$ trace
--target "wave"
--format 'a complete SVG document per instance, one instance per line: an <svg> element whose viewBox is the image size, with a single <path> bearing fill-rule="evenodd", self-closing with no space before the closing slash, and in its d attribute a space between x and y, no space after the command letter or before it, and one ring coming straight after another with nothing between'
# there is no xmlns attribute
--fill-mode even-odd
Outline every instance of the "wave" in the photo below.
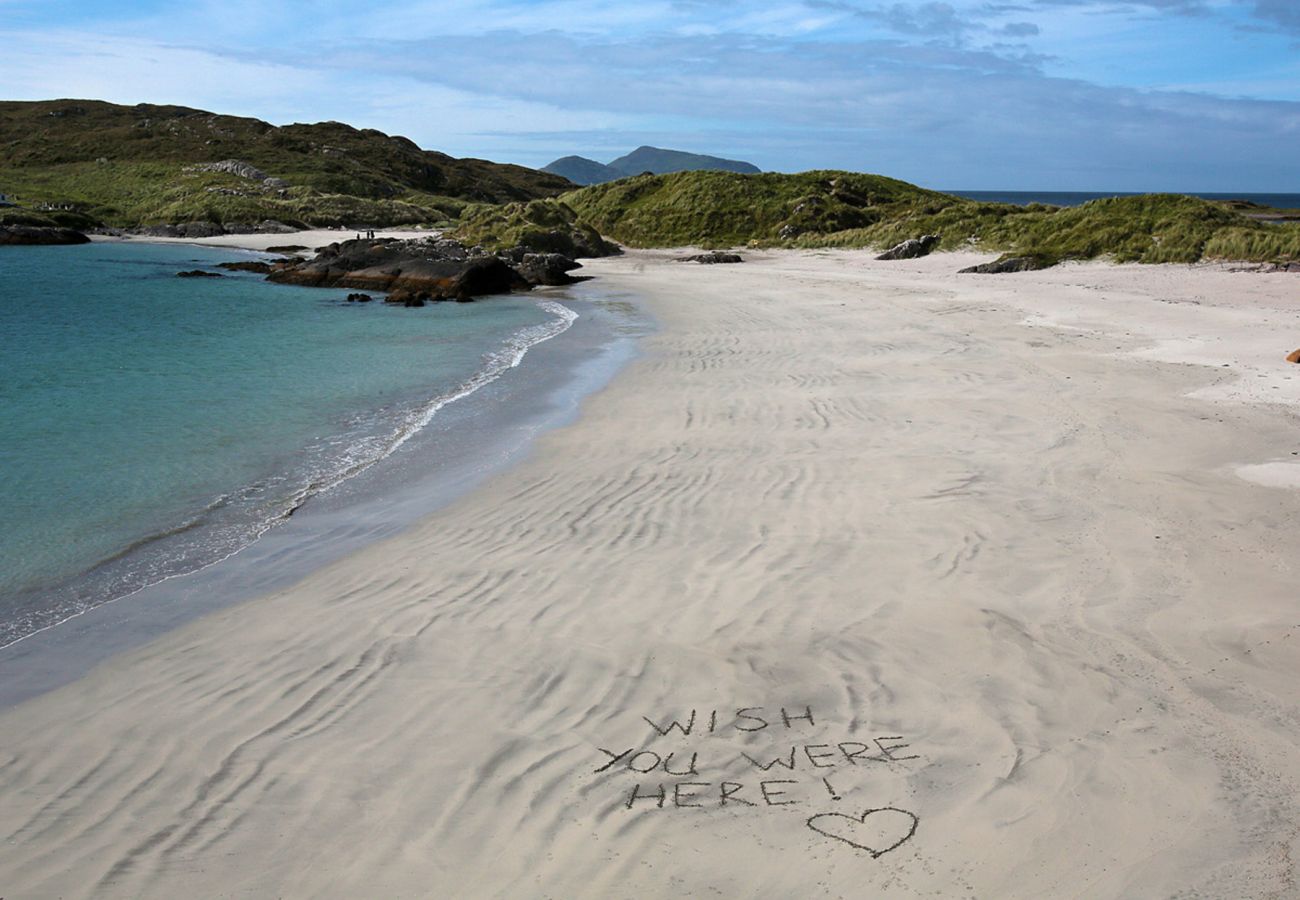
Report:
<svg viewBox="0 0 1300 900"><path fill-rule="evenodd" d="M235 555L293 516L304 504L389 457L430 424L440 410L479 391L521 364L530 349L567 331L580 314L559 302L543 299L536 304L553 317L546 322L516 330L503 343L483 354L482 365L466 380L412 406L387 411L378 430L373 410L360 413L344 425L343 432L309 445L297 459L307 465L217 497L181 523L140 538L61 584L22 592L13 618L0 623L0 650L72 620L96 608L133 595L168 580L202 571Z"/></svg>

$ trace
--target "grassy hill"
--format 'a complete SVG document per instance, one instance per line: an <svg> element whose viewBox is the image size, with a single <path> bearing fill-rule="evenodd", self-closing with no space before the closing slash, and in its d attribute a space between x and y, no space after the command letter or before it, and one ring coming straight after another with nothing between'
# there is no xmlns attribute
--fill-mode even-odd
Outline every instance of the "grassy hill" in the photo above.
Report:
<svg viewBox="0 0 1300 900"><path fill-rule="evenodd" d="M0 102L0 193L15 196L28 209L43 204L69 205L92 218L120 226L200 220L223 222L271 219L314 225L355 224L386 225L445 222L458 216L467 202L500 203L554 196L573 187L566 179L522 167L454 157L420 148L410 140L332 122L277 127L255 119L218 115L185 107L148 105L122 106L87 99L32 102ZM204 167L227 160L246 161L261 178Z"/></svg>
<svg viewBox="0 0 1300 900"><path fill-rule="evenodd" d="M880 176L822 171L788 175L771 173L748 175L719 172L687 172L634 178L583 188L564 195L560 201L603 235L633 247L707 246L884 247L924 234L941 234L941 249L975 248L1012 255L1035 255L1047 262L1101 257L1152 263L1226 259L1270 262L1300 260L1300 223L1268 224L1245 217L1228 205L1180 195L1150 195L1099 200L1078 207L1022 206L967 200Z"/></svg>

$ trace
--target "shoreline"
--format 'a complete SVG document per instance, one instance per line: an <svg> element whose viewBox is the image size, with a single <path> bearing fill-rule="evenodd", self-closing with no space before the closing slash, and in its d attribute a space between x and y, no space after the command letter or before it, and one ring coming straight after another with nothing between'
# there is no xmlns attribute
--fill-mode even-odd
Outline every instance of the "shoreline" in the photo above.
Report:
<svg viewBox="0 0 1300 900"><path fill-rule="evenodd" d="M580 285L534 291L530 297L537 303L558 301L575 316L556 334L529 345L514 366L483 383L440 400L425 422L378 459L309 495L287 515L232 552L184 572L169 575L46 625L0 648L0 711L81 677L99 663L223 607L250 600L421 519L527 454L533 436L568 419L586 394L599 389L635 354L636 332L648 326L632 314L611 315L600 292ZM146 243L206 245L204 239L150 240ZM63 589L94 572L61 581ZM265 252L254 248L225 246L220 249Z"/></svg>
<svg viewBox="0 0 1300 900"><path fill-rule="evenodd" d="M331 229L308 229L286 233L260 233L230 234L199 238L189 238L142 235L90 235L91 242L150 243L177 245L191 245L271 254L269 247L299 245L309 248L306 252L312 252L318 247L353 238L357 232ZM399 239L440 235L440 231L432 229L375 229L376 238L392 238Z"/></svg>
<svg viewBox="0 0 1300 900"><path fill-rule="evenodd" d="M1295 889L1300 763L1290 537L1300 519L1300 493L1239 477L1238 466L1291 465L1300 381L1283 359L1296 322L1290 275L1236 274L1206 267L1077 265L996 278L955 275L956 254L883 264L860 252L751 252L743 265L698 267L649 252L587 262L591 289L638 297L659 326L636 359L563 426L540 433L527 457L402 530L246 604L221 610L107 661L90 677L0 713L8 740L0 785L9 838L0 844L0 876L16 895L127 896L225 893L410 896L451 889L471 896L725 894L793 896L898 892L1010 897L1282 894Z"/></svg>

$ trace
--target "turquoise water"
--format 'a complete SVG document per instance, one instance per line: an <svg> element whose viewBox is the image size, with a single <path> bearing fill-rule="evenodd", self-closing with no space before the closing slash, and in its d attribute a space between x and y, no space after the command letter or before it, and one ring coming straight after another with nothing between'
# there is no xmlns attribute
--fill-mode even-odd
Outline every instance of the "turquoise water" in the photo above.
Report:
<svg viewBox="0 0 1300 900"><path fill-rule="evenodd" d="M0 257L0 646L158 580L211 564L246 545L309 497L390 453L445 404L469 393L517 363L529 346L565 329L574 314L557 304L521 296L413 309L343 302L347 292L275 285L243 272L216 279L178 279L175 272L251 256L235 251L164 245L110 243L76 247L3 248Z"/></svg>

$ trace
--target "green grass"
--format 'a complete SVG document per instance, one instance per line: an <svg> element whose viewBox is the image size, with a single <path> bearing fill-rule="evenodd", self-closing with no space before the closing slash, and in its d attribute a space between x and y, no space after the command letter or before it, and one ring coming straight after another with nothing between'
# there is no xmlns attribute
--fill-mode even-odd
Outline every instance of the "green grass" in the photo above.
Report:
<svg viewBox="0 0 1300 900"><path fill-rule="evenodd" d="M207 220L228 223L276 218L294 224L439 225L457 217L467 203L503 203L556 195L573 186L561 178L521 167L453 157L422 149L406 139L332 122L278 127L253 119L217 115L181 107L145 105L126 107L96 101L64 100L32 103L0 101L0 192L18 196L24 205L71 202L88 214L114 226ZM270 176L290 183L287 197L262 189L260 183L220 173L187 171L191 166L233 158L246 161ZM241 197L208 188L240 191Z"/></svg>
<svg viewBox="0 0 1300 900"><path fill-rule="evenodd" d="M62 100L34 103L0 102L0 192L18 196L29 210L41 201L74 203L75 211L55 214L72 227L86 227L92 220L123 227L204 220L227 224L276 219L292 225L459 225L462 239L494 248L519 245L565 253L593 243L597 233L634 247L704 246L885 247L928 233L941 235L940 249L968 248L1054 260L1097 258L1158 263L1221 259L1276 262L1300 259L1300 223L1269 224L1247 218L1231 205L1170 194L1100 200L1074 208L980 203L881 176L831 171L750 175L710 170L639 176L576 190L562 178L532 170L424 151L408 140L333 122L277 127L255 120L168 106L121 106L93 101ZM193 165L235 158L291 185L283 193L232 175L193 170ZM39 215L11 209L5 217Z"/></svg>
<svg viewBox="0 0 1300 900"><path fill-rule="evenodd" d="M714 171L636 177L586 188L563 195L562 200L604 235L634 247L698 245L708 247L723 247L749 243L776 244L795 236L864 228L894 216L896 208L946 203L947 196L882 176L835 172L810 172L797 175L765 174L751 175Z"/></svg>
<svg viewBox="0 0 1300 900"><path fill-rule="evenodd" d="M481 246L493 251L522 246L536 252L557 252L572 256L601 255L609 250L595 227L580 220L571 207L560 201L549 199L497 206L482 206L466 209L454 235L464 243Z"/></svg>
<svg viewBox="0 0 1300 900"><path fill-rule="evenodd" d="M1227 204L1179 195L1150 195L1099 200L1077 207L1021 206L966 200L879 176L834 172L746 175L717 172L689 172L663 176L642 176L576 190L560 199L604 235L634 247L667 247L693 245L706 247L763 246L882 248L925 234L941 235L940 249L971 248L1013 256L1032 255L1051 261L1105 257L1119 262L1184 263L1213 259L1273 262L1300 259L1300 223L1270 224L1247 219Z"/></svg>

